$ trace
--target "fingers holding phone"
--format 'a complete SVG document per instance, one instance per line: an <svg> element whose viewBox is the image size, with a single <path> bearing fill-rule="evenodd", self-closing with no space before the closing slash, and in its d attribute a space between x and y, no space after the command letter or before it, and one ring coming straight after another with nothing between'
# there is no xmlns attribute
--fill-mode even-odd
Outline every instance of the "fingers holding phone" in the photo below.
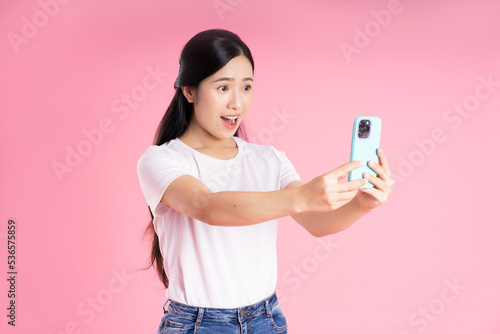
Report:
<svg viewBox="0 0 500 334"><path fill-rule="evenodd" d="M302 193L305 203L308 203L308 211L331 211L345 204L351 200L356 196L358 188L366 185L367 181L362 178L355 180L344 182L339 182L339 180L345 177L352 171L362 166L365 162L356 161L352 161L338 167L334 170L319 176L304 185Z"/></svg>
<svg viewBox="0 0 500 334"><path fill-rule="evenodd" d="M368 173L364 173L363 177L366 177L369 181L377 179L379 180L376 185L380 189L388 190L390 193L390 188L394 184L394 180L391 177L391 172L386 158L381 149L378 150L379 158L379 163L372 161L368 161L368 166L376 172L376 177L375 177Z"/></svg>

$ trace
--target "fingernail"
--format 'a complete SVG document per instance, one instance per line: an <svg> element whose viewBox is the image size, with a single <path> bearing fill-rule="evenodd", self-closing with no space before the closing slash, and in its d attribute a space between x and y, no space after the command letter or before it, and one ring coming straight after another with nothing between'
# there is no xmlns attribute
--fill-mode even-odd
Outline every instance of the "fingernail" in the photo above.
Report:
<svg viewBox="0 0 500 334"><path fill-rule="evenodd" d="M364 165L364 162L363 161L359 161L359 165L362 166Z"/></svg>

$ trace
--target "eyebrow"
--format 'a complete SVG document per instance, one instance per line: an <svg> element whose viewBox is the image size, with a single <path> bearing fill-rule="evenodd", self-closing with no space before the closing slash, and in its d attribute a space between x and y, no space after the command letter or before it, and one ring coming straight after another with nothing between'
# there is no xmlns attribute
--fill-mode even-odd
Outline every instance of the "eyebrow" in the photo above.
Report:
<svg viewBox="0 0 500 334"><path fill-rule="evenodd" d="M233 78L227 77L224 77L220 78L216 80L215 80L211 82L227 81L235 81L235 79ZM253 81L253 78L249 77L245 78L244 77L243 81Z"/></svg>

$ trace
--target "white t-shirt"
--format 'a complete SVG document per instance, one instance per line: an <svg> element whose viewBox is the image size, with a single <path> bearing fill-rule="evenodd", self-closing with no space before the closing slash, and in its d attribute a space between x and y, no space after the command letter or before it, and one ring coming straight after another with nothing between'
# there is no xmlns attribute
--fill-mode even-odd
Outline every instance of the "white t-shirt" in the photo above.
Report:
<svg viewBox="0 0 500 334"><path fill-rule="evenodd" d="M255 303L269 296L275 291L277 279L276 238L278 224L277 219L248 226L213 226L181 214L169 207L161 200L166 189L173 180L182 175L188 174L193 176L210 188L212 192L225 191L271 191L284 189L290 182L300 179L295 169L284 153L269 145L251 144L238 137L233 137L238 147L238 154L230 160L220 160L206 155L188 146L177 138L159 146L150 146L139 159L137 167L140 184L147 203L154 215L153 223L158 237L165 268L169 281L168 297L173 300L190 306L221 308L235 308Z"/></svg>

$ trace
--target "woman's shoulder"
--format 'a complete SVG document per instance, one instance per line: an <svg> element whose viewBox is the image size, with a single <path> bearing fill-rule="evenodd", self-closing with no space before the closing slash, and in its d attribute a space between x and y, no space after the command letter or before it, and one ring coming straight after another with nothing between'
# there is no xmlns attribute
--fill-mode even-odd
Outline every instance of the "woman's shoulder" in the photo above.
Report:
<svg viewBox="0 0 500 334"><path fill-rule="evenodd" d="M151 145L147 147L141 156L141 158L148 156L159 157L159 156L164 157L179 157L182 151L177 142L178 140L177 138L169 141L165 143L158 145Z"/></svg>

